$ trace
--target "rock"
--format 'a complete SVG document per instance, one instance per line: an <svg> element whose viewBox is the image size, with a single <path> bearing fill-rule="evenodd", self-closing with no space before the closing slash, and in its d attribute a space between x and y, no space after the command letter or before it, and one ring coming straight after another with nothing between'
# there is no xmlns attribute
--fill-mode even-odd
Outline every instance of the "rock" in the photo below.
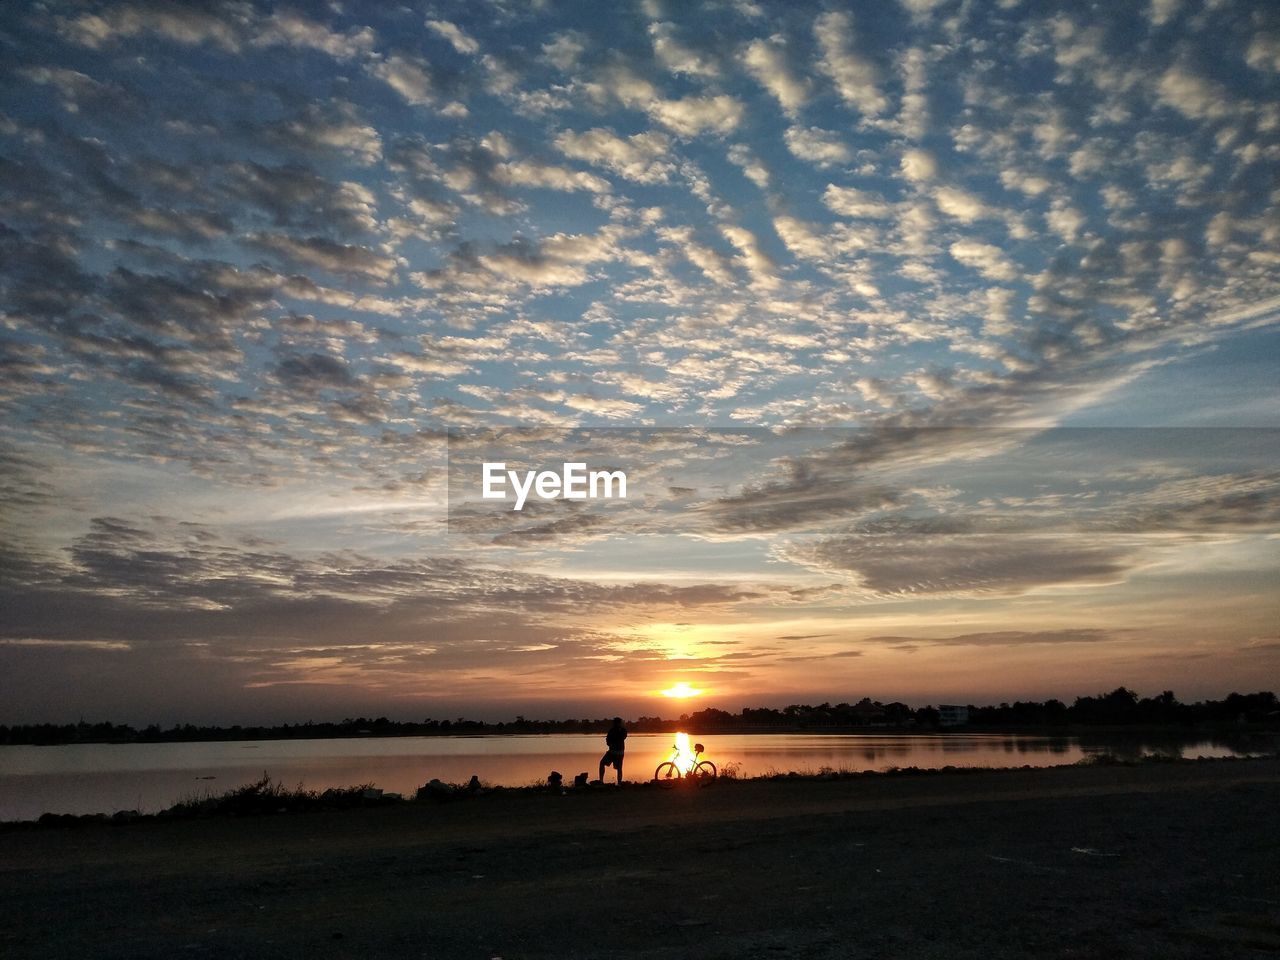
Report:
<svg viewBox="0 0 1280 960"><path fill-rule="evenodd" d="M458 791L455 786L445 783L437 778L433 778L417 791L417 799L448 800L454 798Z"/></svg>

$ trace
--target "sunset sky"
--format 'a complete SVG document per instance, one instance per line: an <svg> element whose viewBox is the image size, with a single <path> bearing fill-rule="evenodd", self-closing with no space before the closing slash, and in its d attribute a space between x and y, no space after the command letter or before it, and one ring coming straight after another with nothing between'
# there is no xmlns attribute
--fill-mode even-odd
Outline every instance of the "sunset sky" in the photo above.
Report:
<svg viewBox="0 0 1280 960"><path fill-rule="evenodd" d="M686 710L860 699L977 703L1093 693L1122 685L1190 700L1279 685L1280 648L1280 6L1264 0L1157 0L1099 5L926 0L857 4L730 2L301 4L6 1L0 20L0 721L257 722L383 714L396 718L678 714ZM479 504L479 453L532 467L579 459L628 472L626 501ZM683 701L659 694L679 682L705 692Z"/></svg>

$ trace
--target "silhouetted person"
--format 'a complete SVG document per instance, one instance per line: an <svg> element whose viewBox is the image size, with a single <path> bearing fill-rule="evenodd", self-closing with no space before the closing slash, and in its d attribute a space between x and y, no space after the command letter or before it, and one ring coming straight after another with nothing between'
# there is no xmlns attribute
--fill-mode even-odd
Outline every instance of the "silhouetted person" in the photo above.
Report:
<svg viewBox="0 0 1280 960"><path fill-rule="evenodd" d="M607 750L601 759L599 767L599 779L602 783L606 766L613 766L616 770L617 781L620 785L622 781L625 740L629 736L620 717L615 717L606 735Z"/></svg>

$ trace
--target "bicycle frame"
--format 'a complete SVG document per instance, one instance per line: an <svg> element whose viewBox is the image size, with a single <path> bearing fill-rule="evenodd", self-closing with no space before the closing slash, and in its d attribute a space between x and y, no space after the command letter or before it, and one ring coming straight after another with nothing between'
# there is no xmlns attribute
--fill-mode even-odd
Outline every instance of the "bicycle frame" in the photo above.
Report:
<svg viewBox="0 0 1280 960"><path fill-rule="evenodd" d="M686 771L677 761L682 755L678 744L674 746L671 757L658 765L654 775L654 780L661 784L671 785L682 780L694 778L701 780L717 778L718 773L716 765L709 760L701 759L704 749L702 743L694 744L693 762Z"/></svg>

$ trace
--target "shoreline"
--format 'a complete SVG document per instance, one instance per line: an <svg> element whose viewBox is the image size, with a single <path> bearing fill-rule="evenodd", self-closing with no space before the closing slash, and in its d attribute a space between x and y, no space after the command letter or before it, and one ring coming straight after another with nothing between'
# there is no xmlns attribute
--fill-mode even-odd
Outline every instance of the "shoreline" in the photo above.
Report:
<svg viewBox="0 0 1280 960"><path fill-rule="evenodd" d="M916 957L1245 957L1280 948L1280 836L1273 814L1280 801L1280 758L836 777L726 781L705 789L607 788L565 795L503 791L456 803L411 803L292 816L149 820L127 825L8 831L0 848L0 894L11 907L0 919L0 949L11 957L339 957L668 958L909 956Z"/></svg>
<svg viewBox="0 0 1280 960"><path fill-rule="evenodd" d="M528 797L546 795L578 795L612 790L669 792L710 788L723 789L732 785L773 782L820 782L896 778L973 776L987 774L1075 769L1127 769L1160 766L1183 766L1269 762L1280 761L1280 751L1268 754L1216 757L1169 757L1152 753L1132 760L1099 754L1082 761L1051 765L987 766L944 765L939 767L895 766L872 770L836 768L805 769L748 776L724 775L709 784L680 783L662 786L655 780L624 780L620 787L611 781L593 781L582 787L565 785L558 789L546 784L515 786L481 784L479 791L468 791L464 784L435 781L448 790L431 794L426 784L412 797L382 790L374 784L352 785L321 790L286 790L281 783L265 776L256 786L284 792L264 793L246 803L225 803L256 785L244 784L200 800L182 801L155 812L124 810L78 814L45 812L33 819L0 820L0 833L36 829L131 825L153 821L202 821L278 815L305 815L323 812L381 809L398 806L480 801L495 796Z"/></svg>
<svg viewBox="0 0 1280 960"><path fill-rule="evenodd" d="M55 751L22 748L0 749L0 823L111 818L153 816L180 805L213 800L267 776L290 788L341 791L356 784L410 796L431 778L464 784L474 774L486 785L511 789L541 784L553 768L566 774L566 783L583 770L594 776L599 753L594 735L534 734L487 737L353 739L175 744L78 745ZM1230 736L1174 737L1140 734L1063 737L961 732L931 736L915 734L701 735L723 774L751 777L798 771L813 775L832 768L848 773L902 767L1065 765L1108 754L1129 763L1148 756L1157 759L1280 754L1280 735L1269 731ZM648 780L653 766L670 756L671 738L664 734L640 734L631 743L626 771L633 782Z"/></svg>
<svg viewBox="0 0 1280 960"><path fill-rule="evenodd" d="M1237 736L1280 737L1280 724L1273 722L1258 723L1210 722L1174 725L1164 724L962 725L944 727L871 725L733 725L713 726L681 725L679 721L664 721L669 729L628 728L632 733L665 734L685 732L692 736L816 735L859 736L954 736L977 735L1045 737L1123 737L1128 735L1185 739ZM514 737L573 736L598 736L606 730L602 727L598 730L529 730L507 729L398 733L371 732L336 735L331 733L311 735L165 738L89 738L51 742L0 742L0 747L58 747L84 745L146 745L196 743L288 742L318 740L353 741L410 739L478 739Z"/></svg>

